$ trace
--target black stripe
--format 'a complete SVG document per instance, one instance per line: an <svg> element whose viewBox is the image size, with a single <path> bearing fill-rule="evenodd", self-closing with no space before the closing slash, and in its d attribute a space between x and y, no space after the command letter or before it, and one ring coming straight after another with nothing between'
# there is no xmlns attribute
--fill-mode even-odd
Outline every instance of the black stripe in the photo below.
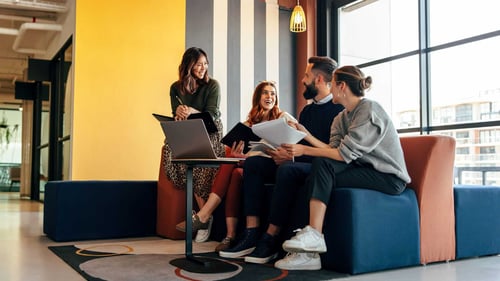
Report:
<svg viewBox="0 0 500 281"><path fill-rule="evenodd" d="M291 11L280 9L279 14L279 82L279 87L280 91L279 95L280 101L279 99L280 108L297 117L295 113L297 105L296 98L296 84L295 80L296 66L296 45L295 34L289 31L289 20L291 15Z"/></svg>

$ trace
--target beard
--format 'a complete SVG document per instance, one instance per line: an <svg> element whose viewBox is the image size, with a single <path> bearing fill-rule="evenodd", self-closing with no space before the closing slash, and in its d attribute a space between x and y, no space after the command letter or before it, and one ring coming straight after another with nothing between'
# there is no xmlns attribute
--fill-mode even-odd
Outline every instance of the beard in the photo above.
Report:
<svg viewBox="0 0 500 281"><path fill-rule="evenodd" d="M304 84L306 88L303 94L303 95L306 100L313 99L318 95L318 92L315 86L315 84L314 82L309 85L305 84Z"/></svg>

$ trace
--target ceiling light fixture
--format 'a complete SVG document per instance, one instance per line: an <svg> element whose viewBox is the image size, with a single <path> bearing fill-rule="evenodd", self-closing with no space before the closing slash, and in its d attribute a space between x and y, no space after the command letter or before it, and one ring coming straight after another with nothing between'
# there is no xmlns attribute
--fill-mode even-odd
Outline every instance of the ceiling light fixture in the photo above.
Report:
<svg viewBox="0 0 500 281"><path fill-rule="evenodd" d="M304 11L301 5L300 4L299 0L297 0L297 4L294 8L291 15L290 20L290 31L293 32L305 32L307 28L306 19Z"/></svg>

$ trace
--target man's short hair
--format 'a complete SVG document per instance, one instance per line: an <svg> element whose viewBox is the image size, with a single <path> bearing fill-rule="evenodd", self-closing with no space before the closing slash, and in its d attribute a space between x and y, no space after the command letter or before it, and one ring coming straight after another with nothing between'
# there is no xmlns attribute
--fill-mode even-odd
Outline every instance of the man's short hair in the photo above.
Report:
<svg viewBox="0 0 500 281"><path fill-rule="evenodd" d="M320 72L322 73L324 77L326 82L330 82L332 81L333 73L336 69L338 65L336 61L329 57L325 56L313 56L308 59L308 63L312 64L312 71L315 72Z"/></svg>

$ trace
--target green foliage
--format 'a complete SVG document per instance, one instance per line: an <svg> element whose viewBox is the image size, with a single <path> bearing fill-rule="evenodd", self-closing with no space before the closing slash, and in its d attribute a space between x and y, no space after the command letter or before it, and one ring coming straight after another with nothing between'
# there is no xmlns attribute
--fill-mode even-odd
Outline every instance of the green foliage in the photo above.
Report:
<svg viewBox="0 0 500 281"><path fill-rule="evenodd" d="M0 123L0 145L4 145L8 146L10 143L11 139L15 134L18 130L19 126L18 124L12 125L8 125L7 121L8 121L6 117L4 115Z"/></svg>

